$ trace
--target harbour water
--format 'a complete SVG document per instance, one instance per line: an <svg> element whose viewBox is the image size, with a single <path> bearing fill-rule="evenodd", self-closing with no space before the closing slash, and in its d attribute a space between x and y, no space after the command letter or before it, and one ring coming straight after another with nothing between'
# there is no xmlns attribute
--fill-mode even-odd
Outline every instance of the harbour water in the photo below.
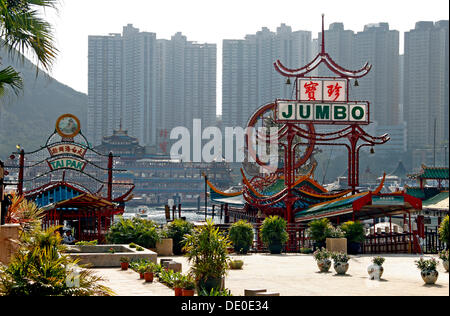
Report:
<svg viewBox="0 0 450 316"><path fill-rule="evenodd" d="M124 218L132 218L136 216L146 219L154 221L157 223L162 225L167 223L166 216L164 208L160 207L149 207L145 206L129 207L127 206L125 209ZM181 217L185 217L187 221L192 222L200 222L205 221L205 216L204 209L199 210L187 209L186 210L182 210ZM208 214L207 219L212 220L217 224L220 224L224 222L223 216L220 220L220 211L215 213L214 219L213 220L211 209L208 209ZM178 209L175 213L175 219L179 218ZM173 215L171 210L170 214ZM142 214L142 209L144 211Z"/></svg>

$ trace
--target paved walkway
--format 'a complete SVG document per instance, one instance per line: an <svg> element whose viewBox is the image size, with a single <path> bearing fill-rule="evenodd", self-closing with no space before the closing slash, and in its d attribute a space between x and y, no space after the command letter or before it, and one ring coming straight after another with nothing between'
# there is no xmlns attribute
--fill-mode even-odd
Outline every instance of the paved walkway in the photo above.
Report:
<svg viewBox="0 0 450 316"><path fill-rule="evenodd" d="M347 276L336 276L332 267L329 274L318 273L317 265L311 255L279 255L257 254L237 257L245 261L244 270L231 270L226 278L226 286L234 296L242 296L245 288L265 288L269 291L279 292L283 296L370 296L374 295L401 296L449 296L449 275L440 264L438 268L440 275L436 285L432 286L425 286L414 263L419 257L410 255L385 255L386 261L384 265L385 271L381 281L372 281L368 279L367 268L371 263L371 256L352 256L350 262L350 268ZM160 283L147 284L139 278L138 274L132 271L120 271L120 269L94 269L98 274L109 280L104 284L112 288L118 295L167 296L173 296L173 291ZM172 257L172 259L183 264L183 272L187 272L188 266L186 259L182 257Z"/></svg>

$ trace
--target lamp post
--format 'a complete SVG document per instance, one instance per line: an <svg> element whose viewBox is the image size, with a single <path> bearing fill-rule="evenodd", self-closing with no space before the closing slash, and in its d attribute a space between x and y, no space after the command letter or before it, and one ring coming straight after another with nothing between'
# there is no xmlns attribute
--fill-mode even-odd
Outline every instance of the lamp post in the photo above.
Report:
<svg viewBox="0 0 450 316"><path fill-rule="evenodd" d="M205 222L207 219L207 184L208 178L206 174L204 173L203 172L203 176L205 180Z"/></svg>

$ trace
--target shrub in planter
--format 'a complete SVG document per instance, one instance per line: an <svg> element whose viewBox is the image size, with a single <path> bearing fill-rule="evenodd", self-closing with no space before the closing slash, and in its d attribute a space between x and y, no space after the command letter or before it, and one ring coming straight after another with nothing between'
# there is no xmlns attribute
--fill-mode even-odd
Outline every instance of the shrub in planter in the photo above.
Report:
<svg viewBox="0 0 450 316"><path fill-rule="evenodd" d="M381 257L376 257L372 259L372 263L374 263L368 267L368 272L371 280L380 280L383 274L384 270L383 266L382 266L385 261L385 258Z"/></svg>
<svg viewBox="0 0 450 316"><path fill-rule="evenodd" d="M228 237L219 232L212 221L207 221L207 225L196 227L191 234L185 236L185 246L186 256L191 265L191 274L195 279L200 290L205 289L209 292L212 289L221 289L223 285L223 280L229 268L229 256L227 250L231 246L231 242Z"/></svg>
<svg viewBox="0 0 450 316"><path fill-rule="evenodd" d="M173 253L176 255L181 255L184 244L183 245L184 236L191 234L194 227L193 224L181 219L177 219L172 222L168 224L166 228L166 232L167 238L171 238L173 241Z"/></svg>
<svg viewBox="0 0 450 316"><path fill-rule="evenodd" d="M422 278L425 283L431 285L431 284L435 284L438 278L439 274L437 270L436 271L437 266L439 263L436 259L432 258L427 260L423 258L420 258L417 262L416 260L416 265L421 272L421 276Z"/></svg>
<svg viewBox="0 0 450 316"><path fill-rule="evenodd" d="M152 221L146 220L136 217L132 219L128 219L120 218L120 220L111 227L106 237L107 242L114 244L126 244L135 243L140 245L148 249L156 247L156 243L161 240L160 232L158 228L158 224Z"/></svg>
<svg viewBox="0 0 450 316"><path fill-rule="evenodd" d="M333 227L327 218L322 218L324 219L315 220L309 223L308 226L309 226L308 233L311 238L315 243L315 247L320 249L325 246L326 238L330 237Z"/></svg>
<svg viewBox="0 0 450 316"><path fill-rule="evenodd" d="M128 270L130 261L131 260L127 257L121 257L120 259L121 265L121 269L125 271Z"/></svg>
<svg viewBox="0 0 450 316"><path fill-rule="evenodd" d="M313 256L316 261L319 268L320 272L325 273L323 272L328 272L331 266L331 261L329 260L331 256L331 253L329 252L324 248L318 250L313 253Z"/></svg>
<svg viewBox="0 0 450 316"><path fill-rule="evenodd" d="M152 263L150 263L146 265L144 274L144 278L146 282L153 282L154 278L154 274L156 270L156 265Z"/></svg>
<svg viewBox="0 0 450 316"><path fill-rule="evenodd" d="M351 254L358 254L360 251L361 247L361 243L364 242L365 238L365 234L364 225L358 221L354 222L352 220L341 225L341 229L345 232L345 237L347 238L348 248L348 252Z"/></svg>
<svg viewBox="0 0 450 316"><path fill-rule="evenodd" d="M444 270L445 268L446 272L449 272L449 250L445 250L447 251L442 251L439 256L440 258L443 262Z"/></svg>
<svg viewBox="0 0 450 316"><path fill-rule="evenodd" d="M182 293L183 288L186 281L186 277L180 273L176 273L174 274L173 287L175 296L178 297L183 296Z"/></svg>
<svg viewBox="0 0 450 316"><path fill-rule="evenodd" d="M277 216L271 216L265 219L260 229L261 234L261 238L264 244L268 247L271 254L281 254L283 246L289 239L289 237L286 229L287 223L284 219Z"/></svg>
<svg viewBox="0 0 450 316"><path fill-rule="evenodd" d="M195 294L196 283L194 279L190 276L189 275L184 278L184 280L182 292L182 296L188 297L189 296L194 296Z"/></svg>
<svg viewBox="0 0 450 316"><path fill-rule="evenodd" d="M235 252L241 254L247 254L251 247L252 246L254 237L253 226L246 221L242 220L233 224L230 229L229 234L229 239L232 241Z"/></svg>
<svg viewBox="0 0 450 316"><path fill-rule="evenodd" d="M229 297L233 296L231 293L231 291L227 289L220 291L214 290L214 289L209 292L204 291L204 290L199 293L199 296L203 296L205 297L210 296L214 296L218 297L221 296L225 297Z"/></svg>
<svg viewBox="0 0 450 316"><path fill-rule="evenodd" d="M334 262L334 268L337 274L341 275L345 275L349 268L349 262L348 264L349 258L347 255L347 254L336 252L337 253L333 253L331 256Z"/></svg>
<svg viewBox="0 0 450 316"><path fill-rule="evenodd" d="M449 241L449 216L447 215L442 222L439 228L439 237L441 241L447 245L447 249L448 249Z"/></svg>
<svg viewBox="0 0 450 316"><path fill-rule="evenodd" d="M301 248L300 251L301 254L312 254L313 252L314 251L310 248Z"/></svg>

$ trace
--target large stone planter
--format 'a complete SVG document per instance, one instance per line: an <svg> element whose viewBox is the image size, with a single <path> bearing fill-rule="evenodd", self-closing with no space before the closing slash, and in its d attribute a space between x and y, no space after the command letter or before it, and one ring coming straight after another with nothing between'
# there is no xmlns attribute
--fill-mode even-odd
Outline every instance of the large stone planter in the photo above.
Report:
<svg viewBox="0 0 450 316"><path fill-rule="evenodd" d="M270 253L273 254L280 254L282 253L283 247L281 244L269 244L268 247Z"/></svg>
<svg viewBox="0 0 450 316"><path fill-rule="evenodd" d="M337 274L340 275L345 275L349 268L349 263L339 262L337 262L334 264L334 268Z"/></svg>
<svg viewBox="0 0 450 316"><path fill-rule="evenodd" d="M338 252L342 253L347 254L347 239L345 238L327 238L326 241L326 249L330 252Z"/></svg>
<svg viewBox="0 0 450 316"><path fill-rule="evenodd" d="M449 272L449 261L448 260L444 260L443 263L444 269L447 271L445 272Z"/></svg>
<svg viewBox="0 0 450 316"><path fill-rule="evenodd" d="M162 239L160 243L159 241L156 245L156 251L159 256L173 256L173 239Z"/></svg>
<svg viewBox="0 0 450 316"><path fill-rule="evenodd" d="M129 245L96 245L94 246L90 245L88 246L68 246L67 252L73 259L79 259L81 264L85 265L89 265L92 267L121 267L121 257L128 257L130 261L142 259L146 259L153 263L157 263L157 255L156 253L146 249L143 251L138 251L134 248L130 248ZM111 248L116 252L113 253L108 252Z"/></svg>
<svg viewBox="0 0 450 316"><path fill-rule="evenodd" d="M0 262L6 265L9 264L13 256L19 248L19 244L20 224L8 224L6 225L0 226Z"/></svg>
<svg viewBox="0 0 450 316"><path fill-rule="evenodd" d="M368 273L371 280L381 280L382 274L383 276L384 269L383 267L376 264L373 264L368 267Z"/></svg>
<svg viewBox="0 0 450 316"><path fill-rule="evenodd" d="M317 261L317 264L321 273L325 273L329 271L331 267L332 261L328 259L323 260Z"/></svg>
<svg viewBox="0 0 450 316"><path fill-rule="evenodd" d="M431 285L435 284L437 280L439 275L438 271L434 270L429 271L425 270L424 270L420 272L423 280L426 284Z"/></svg>

